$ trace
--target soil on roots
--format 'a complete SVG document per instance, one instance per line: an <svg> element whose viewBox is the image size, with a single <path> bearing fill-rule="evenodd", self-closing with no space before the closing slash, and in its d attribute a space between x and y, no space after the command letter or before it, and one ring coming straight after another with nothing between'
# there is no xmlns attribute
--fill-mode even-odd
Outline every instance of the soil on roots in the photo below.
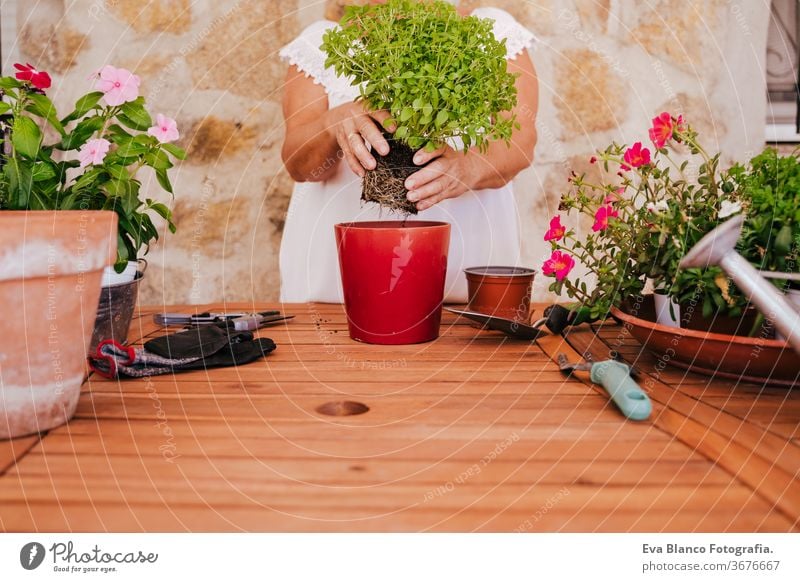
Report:
<svg viewBox="0 0 800 582"><path fill-rule="evenodd" d="M366 172L362 182L362 200L377 203L393 212L406 215L412 214L416 215L418 211L415 204L407 199L408 190L404 186L405 180L411 175L423 167L414 164L413 159L415 152L406 144L393 138L391 134L383 130L384 136L389 144L390 150L386 156L381 155L373 149L372 154L376 160L376 168Z"/></svg>

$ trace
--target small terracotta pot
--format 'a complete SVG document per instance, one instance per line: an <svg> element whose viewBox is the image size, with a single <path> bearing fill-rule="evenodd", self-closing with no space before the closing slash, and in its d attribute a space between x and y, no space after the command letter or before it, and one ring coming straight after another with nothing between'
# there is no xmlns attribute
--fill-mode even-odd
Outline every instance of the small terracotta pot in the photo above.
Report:
<svg viewBox="0 0 800 582"><path fill-rule="evenodd" d="M117 237L117 214L107 211L39 211L29 212L1 211L0 216L0 305L4 305L0 349L0 440L49 430L68 421L75 411L84 377L87 349L96 316L103 268L113 262Z"/></svg>
<svg viewBox="0 0 800 582"><path fill-rule="evenodd" d="M530 307L533 282L536 271L532 269L517 267L492 266L465 268L468 285L469 310L485 314L528 323L530 316Z"/></svg>
<svg viewBox="0 0 800 582"><path fill-rule="evenodd" d="M420 221L375 221L337 224L335 230L350 337L355 340L376 344L409 344L430 341L438 337L446 274L450 232L450 225L442 222Z"/></svg>

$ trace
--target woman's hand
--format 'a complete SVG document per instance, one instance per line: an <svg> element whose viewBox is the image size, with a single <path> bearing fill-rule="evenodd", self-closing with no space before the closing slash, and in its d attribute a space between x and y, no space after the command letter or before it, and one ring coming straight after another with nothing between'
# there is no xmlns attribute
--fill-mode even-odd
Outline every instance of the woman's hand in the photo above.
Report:
<svg viewBox="0 0 800 582"><path fill-rule="evenodd" d="M475 186L475 178L474 171L475 167L472 150L465 153L456 151L448 145L433 152L419 151L415 154L414 163L418 165L422 165L433 159L428 165L408 177L405 182L405 186L408 191L408 200L415 202L418 211L425 210L445 199L458 197Z"/></svg>
<svg viewBox="0 0 800 582"><path fill-rule="evenodd" d="M329 111L334 117L334 122L331 126L336 140L343 154L344 158L352 171L360 177L364 176L366 170L373 170L376 166L376 161L368 149L367 143L380 154L385 155L389 153L389 145L379 128L390 115L388 111L367 111L361 102L344 104ZM392 126L387 129L392 133L396 128Z"/></svg>

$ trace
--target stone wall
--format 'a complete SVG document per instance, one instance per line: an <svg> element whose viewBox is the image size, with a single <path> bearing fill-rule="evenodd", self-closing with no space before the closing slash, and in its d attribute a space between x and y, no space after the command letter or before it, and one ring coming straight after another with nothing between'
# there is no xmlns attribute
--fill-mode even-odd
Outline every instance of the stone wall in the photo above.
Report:
<svg viewBox="0 0 800 582"><path fill-rule="evenodd" d="M153 111L176 117L189 158L174 173L177 234L162 238L147 257L150 264L140 301L148 303L275 300L278 295L278 248L292 183L281 165L281 85L285 69L276 57L278 49L324 12L325 2L316 0L42 0L32 3L16 0L21 57L54 75L53 98L63 110L91 86L88 76L106 63L131 69L143 77L142 89ZM540 240L571 169L587 171L590 153L613 139L630 142L645 138L649 119L663 110L681 113L703 132L709 147L721 150L726 160L744 157L763 146L765 107L762 69L768 12L767 2L739 0L529 0L464 1L465 5L494 5L506 9L537 34L540 41L533 57L540 77L539 143L535 165L517 178L516 188L523 227L525 263L538 267L547 248ZM151 194L163 198L153 179L144 184ZM546 297L546 282L541 279L536 290L538 298Z"/></svg>

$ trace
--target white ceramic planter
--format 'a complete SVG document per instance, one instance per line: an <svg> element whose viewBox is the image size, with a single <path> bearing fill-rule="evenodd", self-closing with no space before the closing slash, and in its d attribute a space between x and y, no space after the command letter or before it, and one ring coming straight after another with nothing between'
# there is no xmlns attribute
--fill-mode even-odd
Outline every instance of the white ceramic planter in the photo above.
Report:
<svg viewBox="0 0 800 582"><path fill-rule="evenodd" d="M656 319L659 324L675 328L680 328L680 322L681 318L680 309L680 305L669 296L661 293L655 292L653 296L655 305Z"/></svg>
<svg viewBox="0 0 800 582"><path fill-rule="evenodd" d="M116 272L113 266L104 267L102 281L102 287L106 287L130 282L134 280L138 267L138 262L134 261L129 261L124 271L120 273Z"/></svg>

